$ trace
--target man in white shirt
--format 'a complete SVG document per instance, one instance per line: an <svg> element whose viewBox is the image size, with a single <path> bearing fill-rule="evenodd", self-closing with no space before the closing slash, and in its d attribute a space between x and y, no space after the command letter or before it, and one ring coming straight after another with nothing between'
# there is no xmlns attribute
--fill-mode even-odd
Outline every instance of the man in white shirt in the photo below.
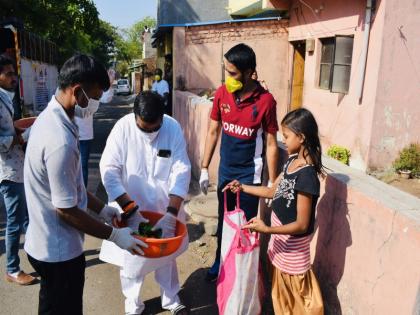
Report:
<svg viewBox="0 0 420 315"><path fill-rule="evenodd" d="M178 122L172 118L164 114L164 106L162 97L155 93L148 91L139 93L134 103L134 113L126 115L117 122L110 134L100 162L100 168L102 180L110 201L115 203L123 209L137 205L139 209L160 212L165 216L156 224L154 228L162 228L163 237L173 237L175 233L176 219L185 221L185 214L182 207L182 203L188 192L191 168L186 149L186 145L182 130ZM126 254L120 274L123 292L126 298L125 305L126 314L141 314L144 309L144 305L139 297L142 284L146 274L155 271L155 278L161 287L162 301L162 308L170 310L172 314L188 314L185 306L181 304L178 294L180 289L176 264L174 256L165 257L152 259ZM135 229L143 219L138 215L130 225ZM186 236L183 245L178 254L187 249L188 241Z"/></svg>
<svg viewBox="0 0 420 315"><path fill-rule="evenodd" d="M86 191L82 177L77 126L74 122L74 115L76 104L83 108L97 102L104 90L109 89L109 81L105 68L92 57L84 55L75 55L65 62L60 71L59 78L59 88L44 111L38 117L31 130L31 136L28 142L24 167L24 180L29 216L29 221L24 248L28 255L28 259L41 278L38 313L42 314L79 315L83 313L83 305L82 300L84 283L85 257L83 251L84 232L102 239L108 239L123 249L142 254L141 247L148 246L131 235L133 231L129 228L117 229L103 223L89 215L86 211L87 207L97 213L106 223L111 224L114 217L120 220L121 216L118 209L105 205L93 195Z"/></svg>
<svg viewBox="0 0 420 315"><path fill-rule="evenodd" d="M83 181L87 189L88 181L88 165L90 153L90 149L91 143L94 137L93 124L93 117L94 113L98 110L100 101L96 103L91 105L86 108L82 108L77 105L75 112L75 122L78 128L81 159L82 172L83 176Z"/></svg>
<svg viewBox="0 0 420 315"><path fill-rule="evenodd" d="M13 122L14 109L12 103L15 88L17 84L17 77L13 65L13 60L4 56L0 56L0 193L3 199L6 210L7 221L5 237L6 249L6 281L23 285L28 285L34 283L36 279L20 269L20 260L18 255L21 231L25 232L28 224L28 218L23 181L23 173L24 153L22 147L24 141L21 134L17 134L14 127Z"/></svg>
<svg viewBox="0 0 420 315"><path fill-rule="evenodd" d="M114 89L110 88L106 91L105 91L99 101L100 102L91 102L87 108L82 108L79 106L76 107L75 112L75 121L78 127L81 159L83 178L84 184L87 189L88 181L89 160L91 144L94 137L93 120L93 115L97 112L100 103L107 103L111 101L113 96L113 90ZM110 77L110 84L114 79Z"/></svg>
<svg viewBox="0 0 420 315"><path fill-rule="evenodd" d="M162 78L163 73L161 69L157 68L155 71L155 79L152 85L152 90L160 95L164 98L165 110L167 113L167 109L169 97L169 85L167 81L163 79Z"/></svg>

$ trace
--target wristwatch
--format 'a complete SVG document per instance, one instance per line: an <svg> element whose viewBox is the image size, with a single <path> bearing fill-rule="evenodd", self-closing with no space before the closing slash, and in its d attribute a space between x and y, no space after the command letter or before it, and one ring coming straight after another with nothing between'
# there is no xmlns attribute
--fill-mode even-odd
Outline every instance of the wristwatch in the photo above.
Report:
<svg viewBox="0 0 420 315"><path fill-rule="evenodd" d="M174 207L168 206L167 208L167 212L173 214L176 218L178 214L178 210Z"/></svg>
<svg viewBox="0 0 420 315"><path fill-rule="evenodd" d="M139 206L133 201L129 201L123 207L122 205L123 214L122 212L121 217L123 220L127 220L129 218L138 210Z"/></svg>

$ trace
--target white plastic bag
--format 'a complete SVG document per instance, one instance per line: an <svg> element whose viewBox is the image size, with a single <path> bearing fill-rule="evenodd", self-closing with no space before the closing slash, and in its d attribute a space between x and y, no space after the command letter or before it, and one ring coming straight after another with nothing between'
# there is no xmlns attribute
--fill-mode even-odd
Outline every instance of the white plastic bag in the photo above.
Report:
<svg viewBox="0 0 420 315"><path fill-rule="evenodd" d="M226 192L225 195L225 204L221 252L221 262L220 271L217 283L217 302L220 315L256 315L261 313L261 301L263 290L259 262L259 254L260 250L258 234L249 232L249 230L242 230L241 227L247 223L244 212L239 207L239 193L238 191L236 209L233 211L227 211Z"/></svg>

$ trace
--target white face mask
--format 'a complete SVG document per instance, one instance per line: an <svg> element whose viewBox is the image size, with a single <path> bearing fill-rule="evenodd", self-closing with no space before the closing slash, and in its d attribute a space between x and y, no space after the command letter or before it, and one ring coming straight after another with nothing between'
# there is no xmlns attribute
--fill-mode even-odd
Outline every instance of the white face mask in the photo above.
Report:
<svg viewBox="0 0 420 315"><path fill-rule="evenodd" d="M97 111L100 103L100 101L92 98L89 98L83 89L82 87L82 90L85 96L88 101L88 105L87 108L92 111L95 112Z"/></svg>
<svg viewBox="0 0 420 315"><path fill-rule="evenodd" d="M142 136L146 141L151 142L156 139L158 135L160 130L150 133L146 133L146 132L140 130Z"/></svg>
<svg viewBox="0 0 420 315"><path fill-rule="evenodd" d="M14 95L15 97L15 92L11 91L7 91L10 99L13 103Z"/></svg>
<svg viewBox="0 0 420 315"><path fill-rule="evenodd" d="M0 89L6 94L7 94L11 102L13 101L15 94L15 92L14 91L10 91L2 88Z"/></svg>

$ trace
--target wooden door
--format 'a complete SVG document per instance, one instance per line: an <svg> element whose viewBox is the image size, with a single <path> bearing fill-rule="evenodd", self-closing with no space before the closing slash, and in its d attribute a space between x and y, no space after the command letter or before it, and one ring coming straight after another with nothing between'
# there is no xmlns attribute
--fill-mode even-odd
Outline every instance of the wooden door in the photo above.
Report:
<svg viewBox="0 0 420 315"><path fill-rule="evenodd" d="M294 48L293 71L292 89L291 98L290 110L294 110L301 107L302 105L303 90L304 78L305 52L305 42L301 41L293 43Z"/></svg>

